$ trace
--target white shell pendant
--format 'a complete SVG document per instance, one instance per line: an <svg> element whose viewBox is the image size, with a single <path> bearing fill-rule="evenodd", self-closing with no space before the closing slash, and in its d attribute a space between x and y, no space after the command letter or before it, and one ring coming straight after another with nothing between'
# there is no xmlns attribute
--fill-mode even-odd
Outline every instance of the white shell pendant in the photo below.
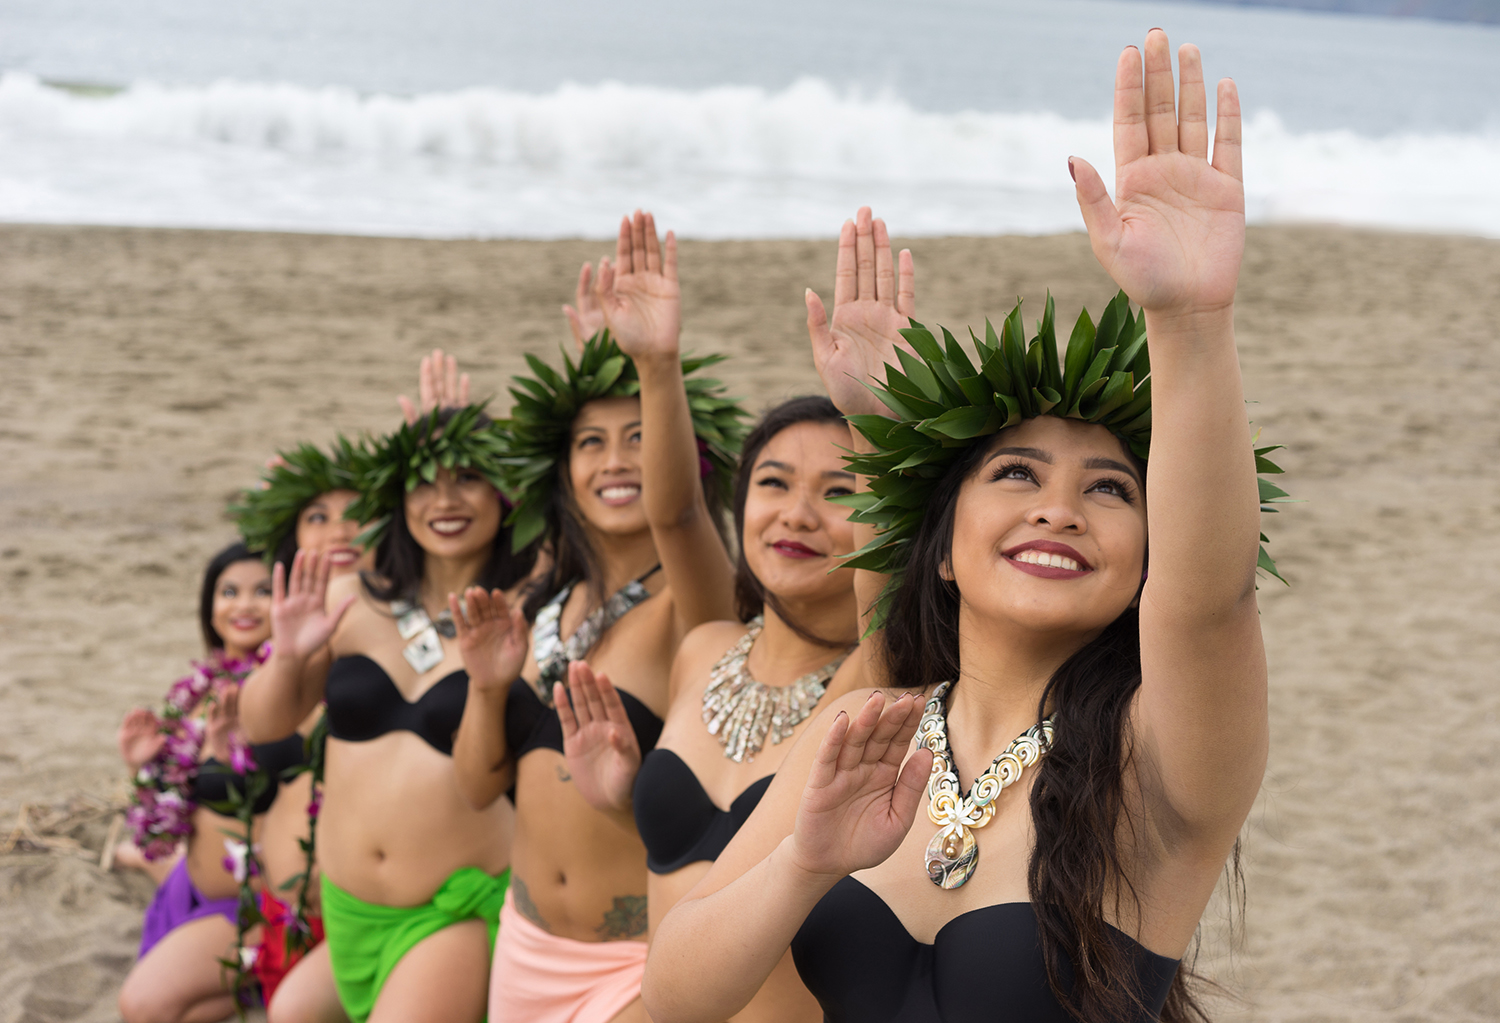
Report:
<svg viewBox="0 0 1500 1023"><path fill-rule="evenodd" d="M933 883L946 890L956 889L964 885L973 874L977 866L978 850L976 838L970 829L960 824L952 824L938 830L927 845L925 855L927 873Z"/></svg>
<svg viewBox="0 0 1500 1023"><path fill-rule="evenodd" d="M422 630L403 648L403 655L412 668L420 675L436 667L442 662L444 655L443 647L436 628L429 625Z"/></svg>

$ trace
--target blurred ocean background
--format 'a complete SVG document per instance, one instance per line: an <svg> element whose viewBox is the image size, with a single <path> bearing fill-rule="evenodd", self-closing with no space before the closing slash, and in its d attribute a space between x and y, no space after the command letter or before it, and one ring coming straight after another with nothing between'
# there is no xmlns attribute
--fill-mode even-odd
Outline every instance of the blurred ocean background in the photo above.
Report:
<svg viewBox="0 0 1500 1023"><path fill-rule="evenodd" d="M871 204L902 234L1047 233L1081 228L1065 158L1083 155L1112 181L1109 118L1114 60L1155 25L1203 49L1208 77L1234 76L1246 111L1245 172L1251 222L1329 222L1500 237L1500 25L1259 7L1106 0L772 0L733 5L689 0L542 2L515 0L259 0L251 5L169 0L0 0L0 220L435 236L601 236L624 210L644 205L684 235L708 238L830 235L858 204Z"/></svg>

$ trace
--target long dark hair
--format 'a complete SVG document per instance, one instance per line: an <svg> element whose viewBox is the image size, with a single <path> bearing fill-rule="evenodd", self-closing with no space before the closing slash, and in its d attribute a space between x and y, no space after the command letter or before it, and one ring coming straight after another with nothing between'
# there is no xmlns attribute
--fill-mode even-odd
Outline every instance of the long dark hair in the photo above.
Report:
<svg viewBox="0 0 1500 1023"><path fill-rule="evenodd" d="M1138 613L1131 607L1059 667L1049 681L1038 707L1038 721L1050 705L1055 723L1053 746L1037 767L1029 802L1036 842L1028 866L1029 899L1038 922L1041 950L1052 992L1069 1012L1084 1023L1105 1023L1147 1016L1132 956L1104 920L1106 899L1117 909L1136 894L1120 854L1121 825L1131 826L1122 780L1131 756L1125 724L1130 703L1141 682ZM896 592L881 638L888 676L904 686L928 688L960 676L958 629L960 597L957 587L941 573L951 556L955 509L961 487L992 446L976 442L949 469L929 504L923 525L913 538L907 570ZM1185 960L1173 980L1160 1019L1165 1023L1209 1020L1194 990L1200 980ZM1231 868L1231 885L1242 889L1237 842Z"/></svg>
<svg viewBox="0 0 1500 1023"><path fill-rule="evenodd" d="M733 505L735 536L738 541L735 586L736 609L740 620L746 622L763 612L767 604L801 638L818 645L842 649L850 644L846 638L829 639L815 634L798 623L787 614L774 594L768 593L749 565L744 550L744 532L745 510L756 460L766 445L782 431L803 422L844 424L846 420L827 396L812 395L791 398L767 410L744 442L734 488Z"/></svg>
<svg viewBox="0 0 1500 1023"><path fill-rule="evenodd" d="M376 547L374 572L361 572L361 581L366 591L375 599L381 601L402 600L412 602L418 600L425 567L425 552L412 535L407 524L404 499L392 513L389 529ZM501 505L501 523L491 544L490 554L473 584L488 590L509 590L528 576L533 568L537 554L537 544L533 543L519 552L512 552L509 528L503 524L507 505L497 491L496 496ZM458 410L444 410L437 420L444 425ZM492 420L482 414L476 422L486 427Z"/></svg>
<svg viewBox="0 0 1500 1023"><path fill-rule="evenodd" d="M610 595L603 593L603 573L599 555L590 540L573 493L570 470L573 443L571 430L565 448L559 452L555 486L550 495L544 512L545 522L541 540L551 554L551 566L530 586L523 604L523 612L529 623L566 586L580 580L589 586L595 603L600 603ZM710 519L723 537L724 505L711 474L700 480Z"/></svg>
<svg viewBox="0 0 1500 1023"><path fill-rule="evenodd" d="M200 629L206 646L210 651L223 649L226 644L212 624L214 602L218 581L225 570L233 564L243 561L262 561L260 553L252 552L244 543L236 542L218 552L206 566L200 592Z"/></svg>

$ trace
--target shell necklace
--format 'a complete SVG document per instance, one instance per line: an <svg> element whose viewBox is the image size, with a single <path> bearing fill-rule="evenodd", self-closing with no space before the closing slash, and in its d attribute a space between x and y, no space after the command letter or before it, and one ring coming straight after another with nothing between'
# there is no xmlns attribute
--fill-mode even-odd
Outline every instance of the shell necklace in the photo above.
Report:
<svg viewBox="0 0 1500 1023"><path fill-rule="evenodd" d="M748 655L764 624L763 615L748 622L749 631L725 653L710 671L708 684L702 697L702 719L724 748L724 755L737 763L751 762L769 738L776 745L791 735L795 727L809 716L826 690L826 684L849 654L847 650L831 662L785 686L771 687L751 678L747 666Z"/></svg>
<svg viewBox="0 0 1500 1023"><path fill-rule="evenodd" d="M661 568L658 564L636 579L628 582L585 618L566 641L560 637L560 618L564 605L579 579L564 586L537 614L531 634L533 655L540 670L539 678L531 684L542 703L550 709L553 705L553 686L560 681L566 684L569 661L584 659L610 627L628 612L652 596L643 583Z"/></svg>
<svg viewBox="0 0 1500 1023"><path fill-rule="evenodd" d="M929 819L940 827L925 849L925 867L931 882L949 891L964 885L977 867L978 847L973 831L983 827L995 816L995 802L1005 789L1020 779L1024 770L1038 762L1052 744L1054 718L1050 717L1017 736L975 781L968 796L962 796L948 743L944 699L952 685L952 681L938 684L927 703L915 737L919 745L931 750L934 756L927 788Z"/></svg>

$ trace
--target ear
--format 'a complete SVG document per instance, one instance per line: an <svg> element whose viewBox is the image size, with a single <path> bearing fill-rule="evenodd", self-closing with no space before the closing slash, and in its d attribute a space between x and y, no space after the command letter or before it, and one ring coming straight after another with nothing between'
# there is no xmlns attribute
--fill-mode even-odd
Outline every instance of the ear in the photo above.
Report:
<svg viewBox="0 0 1500 1023"><path fill-rule="evenodd" d="M938 573L941 579L947 582L951 583L955 582L955 577L950 556L943 559L939 566Z"/></svg>

